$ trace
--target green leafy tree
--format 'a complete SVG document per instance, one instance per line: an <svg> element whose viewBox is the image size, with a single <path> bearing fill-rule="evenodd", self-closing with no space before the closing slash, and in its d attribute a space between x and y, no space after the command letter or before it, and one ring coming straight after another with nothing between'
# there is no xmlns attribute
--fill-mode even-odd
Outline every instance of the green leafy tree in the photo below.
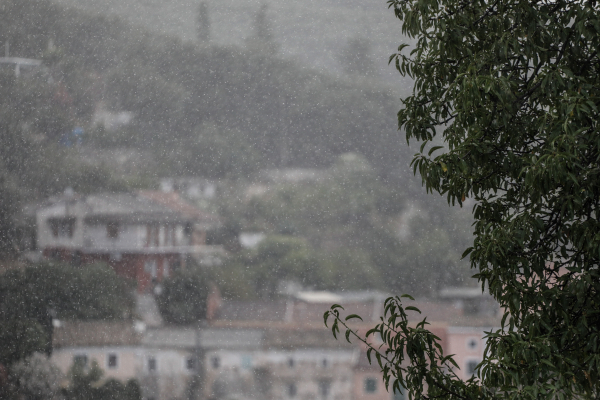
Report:
<svg viewBox="0 0 600 400"><path fill-rule="evenodd" d="M95 360L94 360L88 368L84 362L76 361L71 368L69 372L69 386L63 390L63 395L66 400L141 400L141 390L137 381L130 379L124 384L117 380L113 379L103 380L104 373Z"/></svg>
<svg viewBox="0 0 600 400"><path fill-rule="evenodd" d="M108 266L101 264L90 265L82 268L56 264L45 264L10 270L0 276L0 323L3 328L0 332L0 363L8 365L37 351L42 351L50 354L52 350L52 318L65 320L78 319L84 320L119 319L131 314L133 303L129 285Z"/></svg>
<svg viewBox="0 0 600 400"><path fill-rule="evenodd" d="M60 391L60 386L63 376L60 370L51 362L47 356L40 353L36 353L22 360L21 360L12 367L10 377L12 393L15 398L25 398L31 400L51 400L57 398Z"/></svg>
<svg viewBox="0 0 600 400"><path fill-rule="evenodd" d="M389 5L403 22L403 33L418 40L412 50L403 45L392 59L401 73L415 79L414 93L406 99L397 117L408 138L423 143L412 164L429 190L446 196L450 204L463 204L466 198L474 199L475 241L466 251L480 284L487 287L505 311L500 330L488 333L486 351L476 376L464 383L453 374L453 358L443 355L438 338L426 330L425 321L411 327L401 298L388 298L383 321L376 328L388 347L369 351L380 363L386 384L407 389L411 397L471 400L496 398L533 399L598 398L600 377L600 240L598 219L600 196L598 110L600 103L600 9L595 1L472 1L389 0ZM340 319L339 308L334 306L334 333L346 322ZM436 136L443 138L443 147L429 145L440 142Z"/></svg>
<svg viewBox="0 0 600 400"><path fill-rule="evenodd" d="M207 299L209 292L209 283L206 271L201 266L197 265L190 260L189 264L187 268L175 272L172 277L165 279L162 286L162 293L158 296L157 301L159 309L163 318L168 322L176 324L188 324L195 323L206 318L207 303Z"/></svg>

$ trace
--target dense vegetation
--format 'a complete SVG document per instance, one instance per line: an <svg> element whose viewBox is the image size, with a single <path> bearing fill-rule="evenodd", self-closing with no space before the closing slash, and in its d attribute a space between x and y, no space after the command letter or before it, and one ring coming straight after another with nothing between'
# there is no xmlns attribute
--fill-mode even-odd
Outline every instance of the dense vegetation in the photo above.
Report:
<svg viewBox="0 0 600 400"><path fill-rule="evenodd" d="M416 286L432 294L442 285L460 284L466 272L457 255L469 238L468 218L430 200L415 200L416 185L407 167L408 153L395 126L393 97L365 80L342 81L283 60L274 53L267 8L253 18L254 28L245 48L185 42L136 29L115 18L91 16L41 0L8 0L0 3L0 42L9 42L12 55L42 58L48 69L34 78L15 79L11 74L4 75L1 89L3 154L1 196L2 245L10 249L19 205L25 200L42 199L71 185L78 192L128 189L146 175L146 182L155 182L159 176L186 175L235 180L234 189L221 193L219 209L231 242L242 229L264 231L282 243L294 243L294 257L283 255L285 262L267 254L268 265L288 265L278 276L316 288L375 288L394 290ZM253 173L263 167L330 167L326 180L313 184L279 184L265 196L248 199L243 195L244 181L253 180ZM270 289L258 288L265 249L235 254L219 279L230 293L273 293L276 284L268 283ZM115 179L115 173L107 167L86 165L85 153L131 147L145 156L127 181ZM92 126L93 113L99 109L134 112L133 124L113 131ZM359 74L368 61L368 42L357 39L339 54L350 74ZM66 148L70 133L77 125L85 128L82 145ZM358 155L358 165L346 165L336 157L351 151ZM409 226L399 218L402 213L417 211ZM348 280L343 271L351 268L357 271L356 277ZM399 241L400 226L411 235Z"/></svg>
<svg viewBox="0 0 600 400"><path fill-rule="evenodd" d="M397 167L402 159L400 133L395 129L394 100L390 94L364 83L342 81L317 73L276 57L266 46L250 46L246 49L234 47L202 46L137 30L115 19L92 17L39 0L9 0L0 5L0 42L10 42L12 53L23 57L40 57L46 54L47 63L61 78L60 82L71 99L72 123L88 124L94 107L100 100L109 109L135 113L134 127L109 136L90 133L92 137L104 145L134 146L149 149L162 160L165 170L217 178L229 173L246 176L254 169L266 166L325 166L330 164L333 156L350 151L361 152L379 171L388 172ZM256 154L253 163L236 164L238 158L245 159L248 152ZM257 26L255 43L269 41ZM204 161L198 163L196 150L203 150ZM256 24L266 24L264 19L257 18ZM213 168L212 164L224 164L224 168ZM223 146L224 139L236 146ZM48 52L49 39L55 47Z"/></svg>
<svg viewBox="0 0 600 400"><path fill-rule="evenodd" d="M600 172L599 110L600 106L600 9L596 1L500 1L488 2L409 0L388 1L409 36L416 38L419 44L409 52L402 45L395 59L399 71L416 79L414 94L403 101L404 107L398 114L400 126L406 129L407 138L424 143L413 162L428 190L445 196L450 204L464 204L466 198L474 198L475 241L465 252L482 287L486 287L505 310L500 329L488 333L486 350L475 377L464 382L452 370L457 366L452 357L443 354L440 339L427 330L425 320L414 327L409 322L403 297L387 299L383 321L367 335L378 331L385 344L368 350L377 359L389 388L408 390L409 397L448 400L510 399L515 400L596 399L600 396ZM334 333L343 321L337 305L326 316L334 316ZM437 134L442 136L445 146L427 148ZM347 338L354 332L347 329Z"/></svg>
<svg viewBox="0 0 600 400"><path fill-rule="evenodd" d="M37 351L50 354L52 350L52 319L74 320L120 319L130 317L132 313L133 301L131 297L131 288L123 278L116 275L112 269L105 265L98 264L81 268L56 264L43 264L8 271L0 275L0 323L3 327L0 331L0 364L9 365Z"/></svg>
<svg viewBox="0 0 600 400"><path fill-rule="evenodd" d="M192 324L205 319L207 310L207 298L209 294L209 282L207 272L192 260L188 260L186 269L177 271L170 277L164 280L161 288L161 292L157 297L157 303L161 314L164 320L169 323L180 324Z"/></svg>
<svg viewBox="0 0 600 400"><path fill-rule="evenodd" d="M375 288L392 291L415 289L433 296L442 286L463 285L469 267L460 261L460 249L469 245L470 232L468 212L450 208L442 202L426 198L412 205L409 200L412 193L396 181L387 181L378 176L365 159L352 153L340 157L330 169L320 172L324 175L318 180L301 183L273 185L265 194L248 198L241 193L229 193L221 208L221 215L238 230L268 233L269 237L255 249L240 252L237 257L232 257L221 270L219 279L226 295L250 296L259 294L274 295L279 280L291 281L317 289L364 289ZM400 217L411 213L415 214L407 221ZM407 231L402 239L402 229Z"/></svg>

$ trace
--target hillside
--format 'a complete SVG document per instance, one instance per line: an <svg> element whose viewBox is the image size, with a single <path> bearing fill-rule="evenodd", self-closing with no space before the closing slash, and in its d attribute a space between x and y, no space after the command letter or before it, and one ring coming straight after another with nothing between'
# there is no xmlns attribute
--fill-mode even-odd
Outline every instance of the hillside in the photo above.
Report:
<svg viewBox="0 0 600 400"><path fill-rule="evenodd" d="M343 69L339 59L340 53L352 38L360 37L370 40L372 59L376 66L375 76L385 81L387 85L400 94L411 87L387 63L388 57L404 39L401 32L401 24L387 8L385 0L353 0L349 1L335 0L285 0L273 1L251 0L208 0L207 4L210 17L212 43L220 45L244 45L245 41L252 33L252 21L254 15L262 4L268 4L268 16L273 27L273 34L281 55L287 59L292 59L318 70L340 74ZM196 40L196 22L199 0L59 0L64 4L75 6L97 15L115 14L132 23L157 32L176 36L191 41Z"/></svg>
<svg viewBox="0 0 600 400"><path fill-rule="evenodd" d="M10 41L12 54L24 57L43 57L70 100L71 123L89 127L93 113L100 105L113 111L128 111L134 114L134 124L126 130L106 133L89 131L89 141L101 146L146 148L152 150L161 167L155 174L178 174L220 177L230 174L246 176L258 168L299 166L306 167L329 166L336 155L348 152L362 153L379 171L386 173L401 166L406 170L409 162L409 151L403 148L402 133L397 131L395 115L399 102L392 94L367 79L343 79L307 68L255 45L247 47L216 45L203 45L153 33L113 17L95 16L39 0L21 1L7 0L0 9L0 41ZM48 51L50 41L54 48Z"/></svg>

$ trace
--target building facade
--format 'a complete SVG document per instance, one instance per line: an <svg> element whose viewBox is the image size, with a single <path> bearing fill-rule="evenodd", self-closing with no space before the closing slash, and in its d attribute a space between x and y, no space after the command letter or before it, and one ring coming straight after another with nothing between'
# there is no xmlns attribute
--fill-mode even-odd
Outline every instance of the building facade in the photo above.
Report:
<svg viewBox="0 0 600 400"><path fill-rule="evenodd" d="M142 192L137 194L128 193L81 196L72 193L50 199L35 211L36 246L46 258L62 260L75 264L90 263L99 261L107 263L120 275L137 281L138 292L147 291L178 268L182 267L188 257L194 257L201 261L215 262L222 254L222 249L216 246L205 246L206 231L217 223L216 219L193 212L193 208L177 198L165 198L151 192Z"/></svg>

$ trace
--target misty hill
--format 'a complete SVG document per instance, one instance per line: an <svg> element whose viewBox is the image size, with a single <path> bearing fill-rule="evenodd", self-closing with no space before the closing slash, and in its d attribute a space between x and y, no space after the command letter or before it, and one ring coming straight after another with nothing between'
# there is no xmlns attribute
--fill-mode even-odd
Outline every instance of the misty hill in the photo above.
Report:
<svg viewBox="0 0 600 400"><path fill-rule="evenodd" d="M401 133L397 131L395 115L399 101L390 93L365 80L340 80L328 74L320 73L279 57L259 45L247 46L201 45L149 32L112 17L93 16L41 0L6 0L0 7L0 41L10 43L12 54L24 57L43 57L55 77L72 125L89 126L93 113L100 105L114 111L130 111L134 116L134 123L126 129L114 132L90 132L89 141L99 146L132 147L152 151L161 168L160 174L178 174L220 177L228 174L247 175L258 168L299 166L308 167L329 166L336 155L348 152L362 153L381 173L401 168L408 169L409 157Z"/></svg>
<svg viewBox="0 0 600 400"><path fill-rule="evenodd" d="M268 5L268 16L273 28L273 36L279 47L280 54L287 59L292 59L318 70L338 73L343 71L339 55L349 41L356 37L367 38L371 45L371 56L377 70L372 75L385 79L386 83L399 91L403 87L406 91L410 88L386 61L404 39L401 32L401 24L388 9L385 0L280 0L276 1L254 0L207 0L206 2L210 19L211 43L222 45L244 45L246 39L253 34L252 18L263 3ZM173 35L189 41L197 40L197 11L200 0L59 0L64 4L75 6L97 15L109 13L120 16L132 23L159 33Z"/></svg>

